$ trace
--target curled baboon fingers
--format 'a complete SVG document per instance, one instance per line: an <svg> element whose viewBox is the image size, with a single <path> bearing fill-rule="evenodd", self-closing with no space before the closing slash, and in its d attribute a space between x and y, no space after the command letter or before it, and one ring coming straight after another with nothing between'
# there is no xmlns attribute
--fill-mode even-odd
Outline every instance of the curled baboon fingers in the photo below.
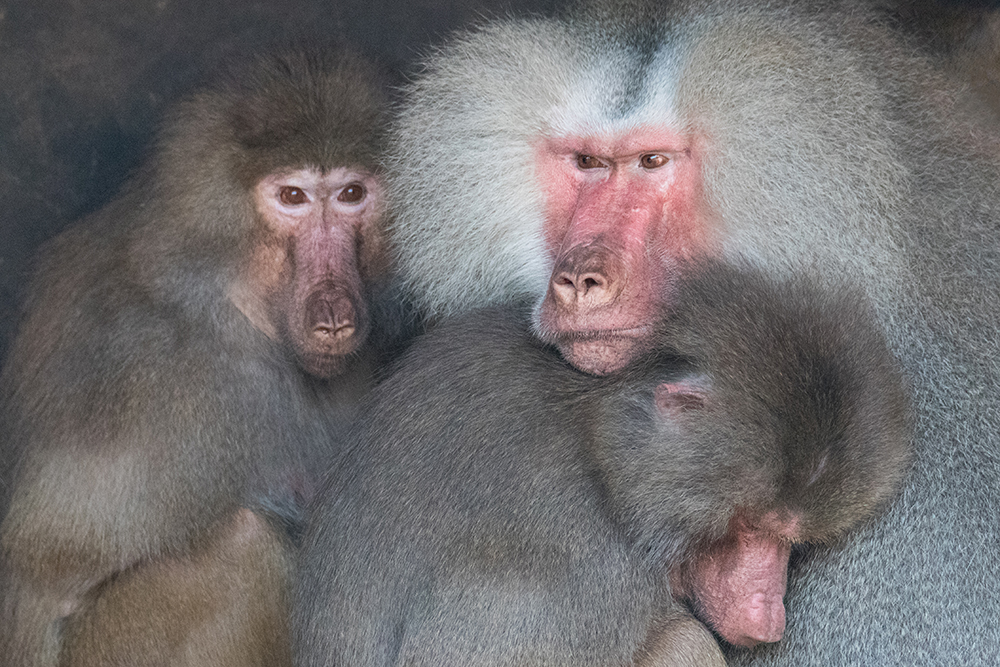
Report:
<svg viewBox="0 0 1000 667"><path fill-rule="evenodd" d="M634 661L634 667L725 667L726 661L714 636L701 622L689 615L661 624L650 637L637 654Z"/></svg>

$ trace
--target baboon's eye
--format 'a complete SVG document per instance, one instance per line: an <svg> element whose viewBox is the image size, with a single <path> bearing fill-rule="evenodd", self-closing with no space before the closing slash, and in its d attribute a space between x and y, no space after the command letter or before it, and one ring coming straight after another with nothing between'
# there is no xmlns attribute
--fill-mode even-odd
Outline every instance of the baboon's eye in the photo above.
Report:
<svg viewBox="0 0 1000 667"><path fill-rule="evenodd" d="M279 196L281 202L286 205L291 206L296 206L308 203L308 197L302 189L292 186L283 186L280 191Z"/></svg>
<svg viewBox="0 0 1000 667"><path fill-rule="evenodd" d="M342 190L338 196L338 201L346 203L357 203L364 199L366 195L364 187L359 183L351 183Z"/></svg>
<svg viewBox="0 0 1000 667"><path fill-rule="evenodd" d="M655 169L661 167L669 161L669 159L666 155L652 153L654 154L645 154L640 157L640 165L646 169Z"/></svg>
<svg viewBox="0 0 1000 667"><path fill-rule="evenodd" d="M599 158L589 155L581 154L577 156L577 167L585 170L588 169L607 168L608 164Z"/></svg>

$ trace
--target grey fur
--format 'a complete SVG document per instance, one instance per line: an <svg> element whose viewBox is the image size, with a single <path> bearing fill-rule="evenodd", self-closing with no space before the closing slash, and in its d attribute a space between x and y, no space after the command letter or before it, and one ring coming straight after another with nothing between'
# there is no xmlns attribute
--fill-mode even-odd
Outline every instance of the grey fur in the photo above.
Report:
<svg viewBox="0 0 1000 667"><path fill-rule="evenodd" d="M527 141L565 128L659 121L708 139L703 168L707 197L726 256L747 258L775 273L805 272L854 281L869 295L894 348L915 388L917 465L902 495L887 514L840 549L811 551L791 574L786 638L780 644L730 656L740 665L988 665L1000 650L1000 435L1000 279L1000 143L994 123L922 53L914 50L877 13L855 2L681 2L669 4L636 1L596 4L570 20L509 22L467 34L429 59L427 68L412 87L394 136L394 163L403 268L418 298L440 313L459 312L474 304L524 298L540 301L550 267L536 249L542 220ZM633 76L635 48L650 33L663 36L661 52L642 79L644 104L622 120L621 78Z"/></svg>
<svg viewBox="0 0 1000 667"><path fill-rule="evenodd" d="M884 503L899 486L910 454L909 412L901 375L867 308L851 293L821 291L807 284L778 285L758 275L717 267L703 274L693 273L680 289L684 305L662 326L655 351L615 377L597 378L580 373L531 336L526 309L496 308L444 323L412 347L395 373L375 389L317 505L303 549L296 609L296 648L299 665L565 665L661 665L644 652L657 643L658 625L691 618L672 598L667 576L672 568L726 533L737 507L762 515L785 509L801 513L802 541L832 541ZM707 396L698 408L657 409L654 391L662 382L698 384ZM706 664L718 650L705 634L672 654Z"/></svg>

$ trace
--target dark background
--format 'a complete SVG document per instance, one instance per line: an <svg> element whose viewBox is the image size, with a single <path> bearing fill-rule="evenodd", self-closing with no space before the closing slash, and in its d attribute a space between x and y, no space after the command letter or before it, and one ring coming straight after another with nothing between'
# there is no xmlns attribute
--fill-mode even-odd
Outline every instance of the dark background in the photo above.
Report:
<svg viewBox="0 0 1000 667"><path fill-rule="evenodd" d="M141 160L165 106L203 80L222 61L240 53L304 43L315 44L346 42L383 64L399 82L418 56L456 29L484 17L524 12L553 13L570 0L273 0L0 0L0 359L13 329L36 247L71 222L107 202ZM895 8L902 26L936 51L947 52L976 28L983 2L924 1Z"/></svg>

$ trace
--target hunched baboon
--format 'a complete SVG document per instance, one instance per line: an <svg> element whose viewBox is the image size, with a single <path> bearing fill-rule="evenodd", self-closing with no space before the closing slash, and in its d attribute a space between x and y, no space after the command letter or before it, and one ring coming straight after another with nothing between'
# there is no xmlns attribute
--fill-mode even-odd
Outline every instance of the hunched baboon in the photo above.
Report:
<svg viewBox="0 0 1000 667"><path fill-rule="evenodd" d="M355 55L333 52L260 57L180 104L165 124L152 157L115 201L52 241L41 256L23 322L3 370L3 458L10 466L2 528L0 653L10 665L159 664L288 664L287 590L304 507L316 489L316 470L340 441L377 369L408 332L406 311L392 294L382 179L377 164L385 105L375 69Z"/></svg>
<svg viewBox="0 0 1000 667"><path fill-rule="evenodd" d="M373 391L315 507L304 545L294 614L296 655L300 665L573 665L725 665L721 650L706 626L728 641L747 646L780 640L785 625L783 599L790 548L796 543L829 543L883 504L898 487L910 456L909 404L901 373L865 301L849 290L800 280L779 284L758 273L716 265L692 270L671 289L676 308L655 329L653 349L625 368L604 378L583 374L531 335L525 309L497 307L443 323L412 347L391 376ZM686 599L704 626L681 603Z"/></svg>

